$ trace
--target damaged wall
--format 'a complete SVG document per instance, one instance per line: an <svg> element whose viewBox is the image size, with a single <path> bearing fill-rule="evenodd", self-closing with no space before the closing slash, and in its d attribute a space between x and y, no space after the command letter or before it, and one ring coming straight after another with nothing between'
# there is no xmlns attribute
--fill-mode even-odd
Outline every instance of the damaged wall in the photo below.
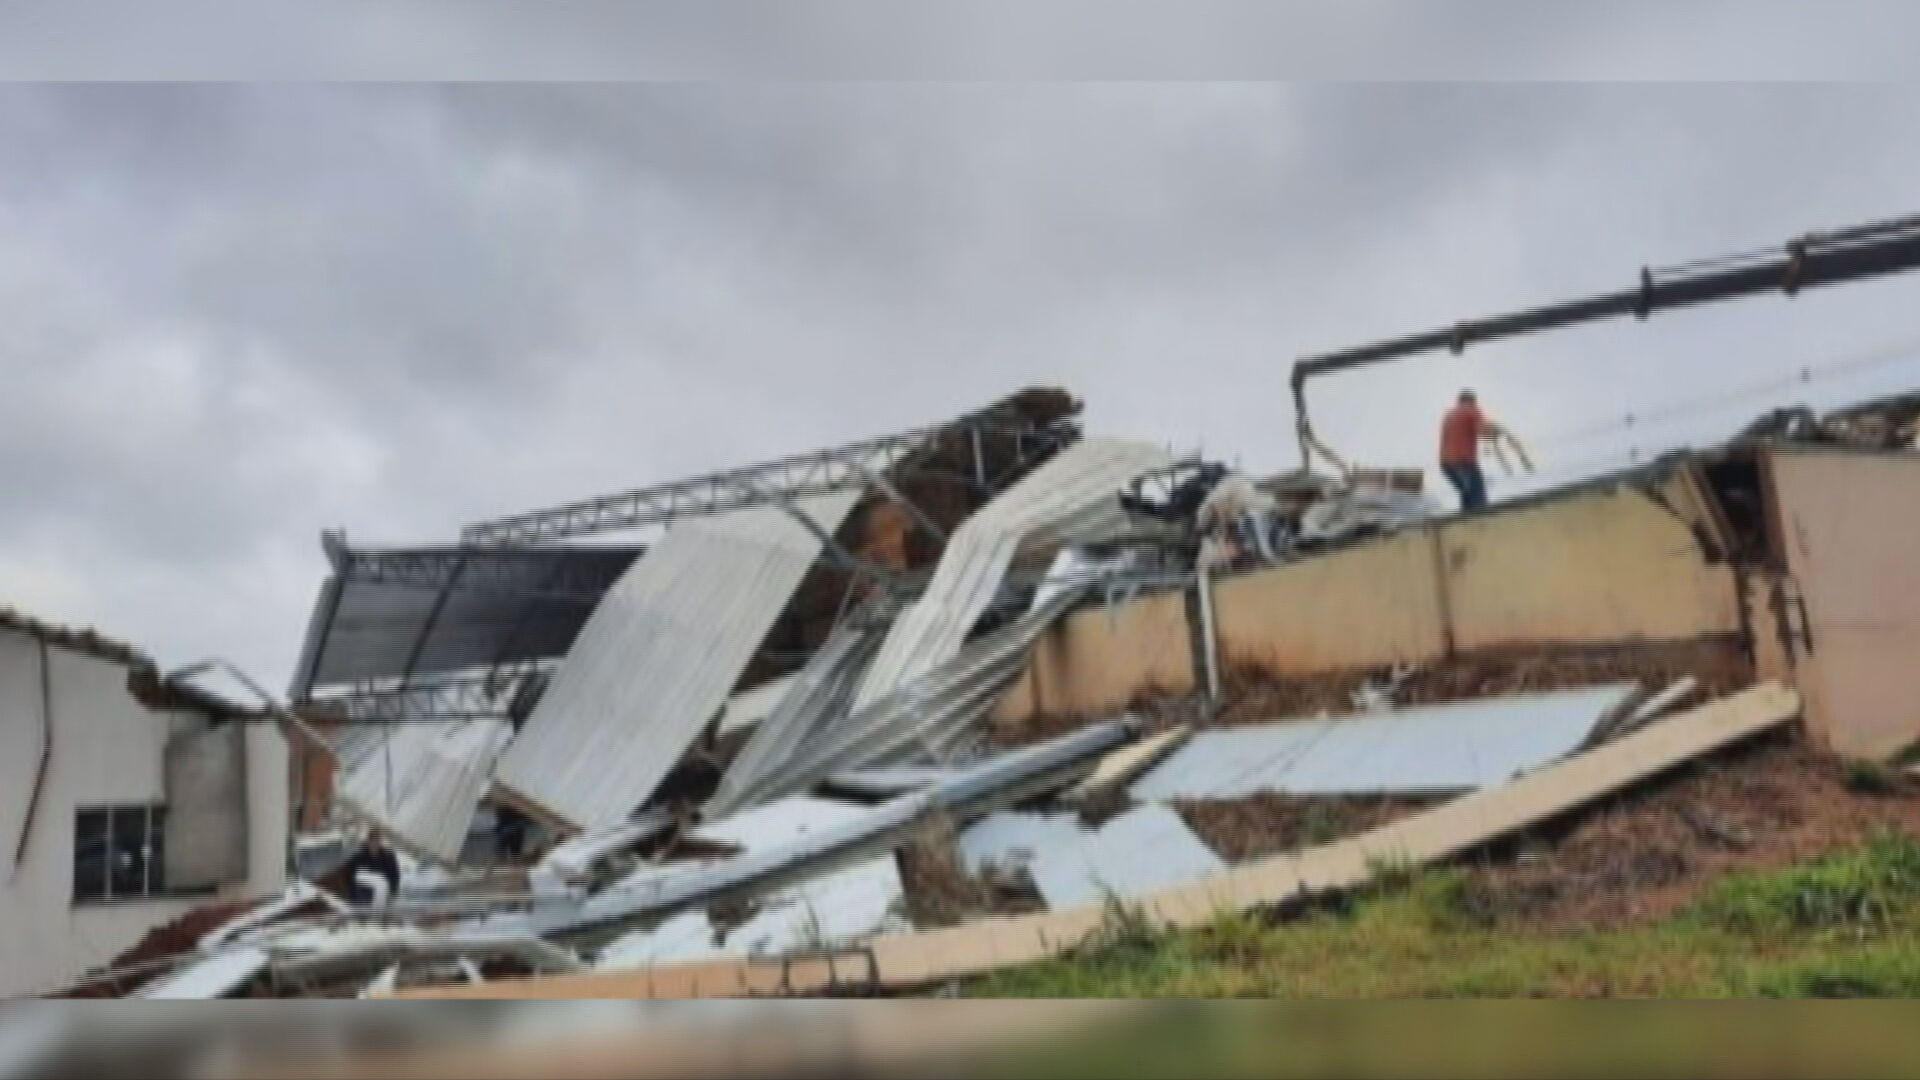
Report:
<svg viewBox="0 0 1920 1080"><path fill-rule="evenodd" d="M991 716L995 723L1016 723L1037 715L1090 715L1117 712L1145 688L1185 695L1196 687L1184 592L1172 591L1113 606L1088 608L1071 614L1048 630L1034 646L1026 669L1000 700Z"/></svg>
<svg viewBox="0 0 1920 1080"><path fill-rule="evenodd" d="M1446 652L1445 622L1436 581L1431 535L1422 529L1283 566L1215 580L1214 595L1221 668L1255 667L1272 672L1308 672L1432 661Z"/></svg>
<svg viewBox="0 0 1920 1080"><path fill-rule="evenodd" d="M1439 528L1452 642L1462 652L1506 644L1577 644L1644 639L1677 639L1740 630L1739 589L1731 567L1711 565L1687 522L1639 490L1624 484L1612 489L1447 523Z"/></svg>
<svg viewBox="0 0 1920 1080"><path fill-rule="evenodd" d="M0 997L56 988L123 952L151 929L208 902L206 893L74 904L75 810L168 802L162 760L173 735L205 730L206 716L185 710L151 711L128 694L126 664L54 645L46 653L54 730L52 751L24 855L17 867L11 865L26 802L11 793L30 791L37 764L43 705L39 639L29 633L0 629L0 729L7 737L0 770L0 849ZM245 736L249 866L246 880L232 885L232 891L255 895L283 888L288 823L285 740L272 724L248 724ZM31 732L27 753L12 753L16 733Z"/></svg>
<svg viewBox="0 0 1920 1080"><path fill-rule="evenodd" d="M1920 738L1920 566L1913 554L1915 524L1920 521L1920 456L1834 449L1771 450L1765 460L1776 523L1773 539L1805 607L1792 603L1792 588L1784 594L1795 646L1806 650L1796 673L1808 699L1808 726L1831 751L1851 756L1879 757L1895 753Z"/></svg>
<svg viewBox="0 0 1920 1080"><path fill-rule="evenodd" d="M1742 584L1723 558L1724 530L1688 470L1646 480L1646 489L1625 482L1420 528L1276 567L1215 579L1214 595L1220 668L1298 675L1434 662L1453 655L1505 648L1680 640L1743 632ZM1032 716L1111 713L1144 691L1192 689L1195 683L1184 595L1169 592L1106 611L1078 612L1042 637L1028 671L996 708L995 720L1014 723Z"/></svg>

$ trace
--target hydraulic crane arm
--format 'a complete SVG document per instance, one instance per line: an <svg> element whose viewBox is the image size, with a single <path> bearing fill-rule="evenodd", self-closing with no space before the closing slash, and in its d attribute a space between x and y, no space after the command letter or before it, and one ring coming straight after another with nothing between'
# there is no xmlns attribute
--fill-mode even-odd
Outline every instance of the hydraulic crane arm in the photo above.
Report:
<svg viewBox="0 0 1920 1080"><path fill-rule="evenodd" d="M1319 440L1312 434L1304 390L1309 377L1445 349L1458 354L1469 344L1627 315L1644 319L1653 312L1780 290L1790 297L1805 289L1920 268L1920 215L1801 237L1775 250L1711 259L1664 269L1643 268L1635 288L1487 318L1296 361L1291 380L1304 465Z"/></svg>

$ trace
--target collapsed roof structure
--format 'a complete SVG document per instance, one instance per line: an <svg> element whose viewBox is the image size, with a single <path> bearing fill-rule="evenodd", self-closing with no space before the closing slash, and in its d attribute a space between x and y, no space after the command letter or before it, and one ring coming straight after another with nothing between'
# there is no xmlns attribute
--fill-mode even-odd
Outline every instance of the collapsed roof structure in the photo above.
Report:
<svg viewBox="0 0 1920 1080"><path fill-rule="evenodd" d="M941 426L474 524L453 544L356 550L336 533L291 696L329 735L340 827L374 827L419 863L395 896L344 906L337 878L242 914L149 978L151 995L692 996L905 989L1055 954L1090 934L1110 897L1188 927L1227 907L1275 906L1364 883L1377 865L1448 859L1795 720L1826 752L1883 758L1920 740L1910 649L1920 638L1920 576L1903 552L1920 486L1920 394L1835 410L1778 409L1712 451L1687 452L1459 517L1441 517L1415 472L1354 469L1324 448L1301 413L1302 470L1261 480L1147 444L1081 434L1078 402L1061 390L1030 390ZM1907 221L1801 240L1783 259L1642 277L1641 289L1306 361L1294 378L1472 340L1781 287L1824 284L1920 264L1920 225ZM1252 856L1203 827L1221 809L1256 818L1268 795L1307 800L1383 796L1409 801L1385 824ZM466 851L477 806L533 821L538 838L504 868L475 866ZM1310 472L1310 449L1335 463L1337 476Z"/></svg>
<svg viewBox="0 0 1920 1080"><path fill-rule="evenodd" d="M641 545L576 547L553 534L593 530L580 507L479 527L456 546L357 552L336 537L301 672L300 709L332 732L339 824L375 825L411 857L408 884L382 904L344 903L338 874L254 909L128 984L148 996L259 994L498 996L792 993L913 986L1056 952L1090 929L1109 895L1185 925L1220 907L1267 903L1363 880L1369 860L1440 858L1802 716L1815 742L1846 753L1885 753L1920 736L1920 727L1846 701L1860 658L1809 644L1846 588L1782 541L1815 491L1799 472L1891 462L1920 491L1919 397L1903 396L1786 423L1757 423L1732 441L1457 518L1427 517L1382 494L1408 482L1395 474L1261 481L1282 517L1277 549L1206 567L1194 529L1201 500L1178 494L1197 475L1219 484L1227 470L1144 445L1081 435L1057 404L996 445L968 419L917 437L923 452L792 484L793 494L703 502ZM1247 860L1205 827L1208 806L1246 815L1272 792L1307 800L1389 795L1433 807L1329 845ZM477 804L516 808L543 827L543 838L508 867L473 866L465 849ZM1521 676L1494 684L1470 673L1517 654ZM634 496L600 520L635 521L663 504ZM927 906L952 887L981 897L956 913ZM914 488L960 495L903 506ZM1300 531L1300 521L1346 522L1338 533Z"/></svg>

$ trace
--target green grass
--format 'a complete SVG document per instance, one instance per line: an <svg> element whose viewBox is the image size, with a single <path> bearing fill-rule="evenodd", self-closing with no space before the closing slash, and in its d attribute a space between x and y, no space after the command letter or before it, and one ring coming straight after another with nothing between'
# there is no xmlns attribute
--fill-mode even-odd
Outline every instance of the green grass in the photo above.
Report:
<svg viewBox="0 0 1920 1080"><path fill-rule="evenodd" d="M1727 875L1682 914L1645 928L1555 935L1502 928L1463 870L1390 871L1371 889L1348 902L1276 925L1244 913L1223 913L1202 929L1174 933L1112 903L1104 931L1067 958L999 973L967 986L971 995L1015 997L1147 997L1432 998L1455 997L1920 997L1920 845L1906 834L1885 832L1823 858L1780 870Z"/></svg>

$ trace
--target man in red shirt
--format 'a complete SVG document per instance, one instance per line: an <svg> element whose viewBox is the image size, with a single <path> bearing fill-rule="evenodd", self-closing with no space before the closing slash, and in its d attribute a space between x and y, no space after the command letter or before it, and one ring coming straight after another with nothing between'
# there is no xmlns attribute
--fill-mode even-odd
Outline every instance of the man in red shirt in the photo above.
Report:
<svg viewBox="0 0 1920 1080"><path fill-rule="evenodd" d="M1487 501L1485 479L1479 464L1479 447L1481 440L1494 438L1501 429L1482 414L1473 390L1463 390L1459 395L1457 404L1447 412L1442 422L1439 460L1441 471L1458 492L1462 512L1470 512L1483 508Z"/></svg>

